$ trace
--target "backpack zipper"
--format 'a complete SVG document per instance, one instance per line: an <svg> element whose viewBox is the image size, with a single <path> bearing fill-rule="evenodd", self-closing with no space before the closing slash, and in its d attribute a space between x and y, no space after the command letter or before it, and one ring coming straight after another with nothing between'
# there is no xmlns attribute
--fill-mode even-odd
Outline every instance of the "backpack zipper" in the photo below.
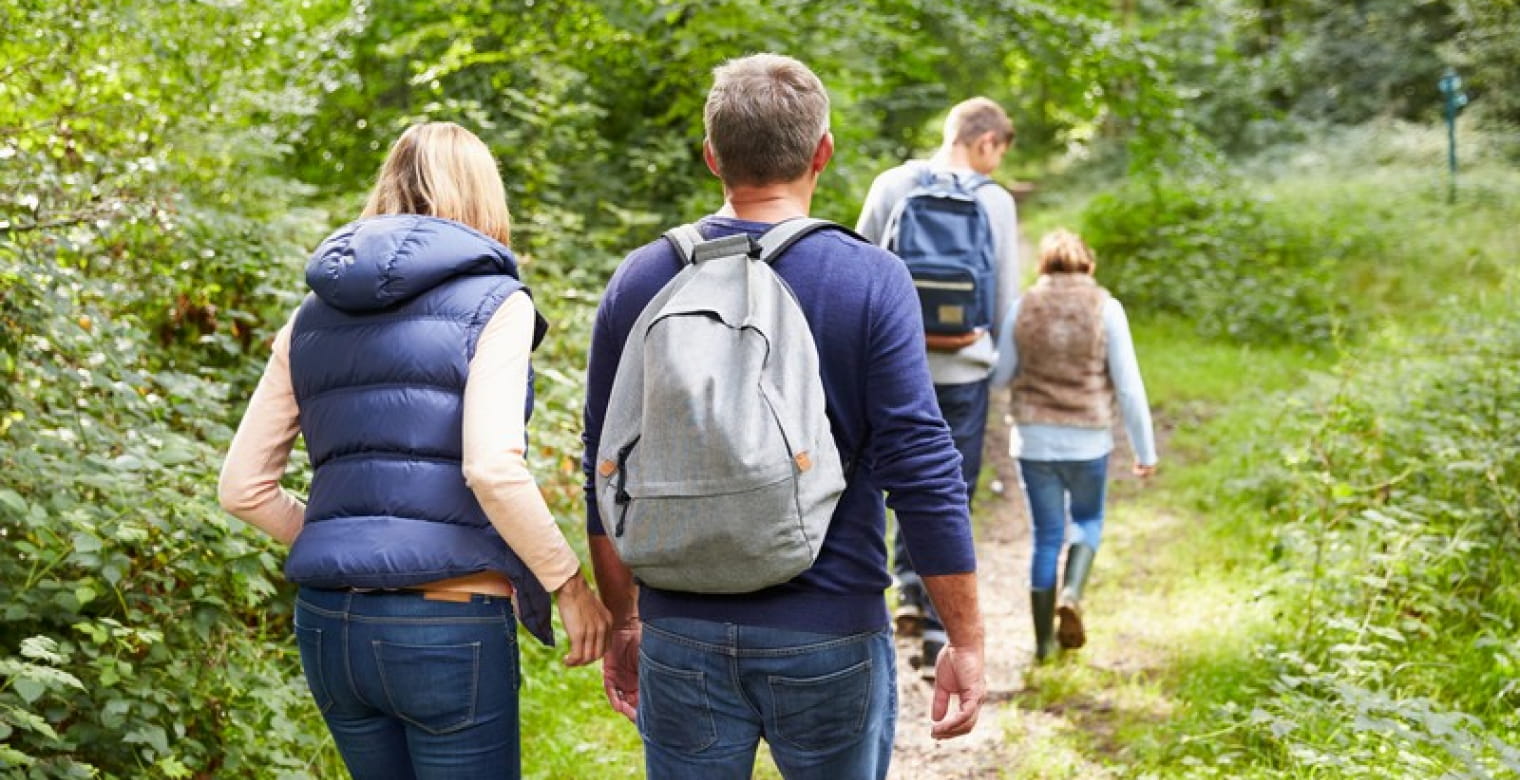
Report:
<svg viewBox="0 0 1520 780"><path fill-rule="evenodd" d="M631 497L626 491L626 463L628 456L641 437L636 437L618 450L617 455L618 474L615 489L615 504L622 509L619 513L618 522L614 530L614 535L619 538L623 536L626 524L628 506L631 501Z"/></svg>

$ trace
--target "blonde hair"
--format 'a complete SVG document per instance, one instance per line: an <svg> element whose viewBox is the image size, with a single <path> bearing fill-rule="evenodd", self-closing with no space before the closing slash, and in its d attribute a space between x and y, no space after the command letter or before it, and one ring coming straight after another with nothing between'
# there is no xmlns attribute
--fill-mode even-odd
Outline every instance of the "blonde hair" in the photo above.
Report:
<svg viewBox="0 0 1520 780"><path fill-rule="evenodd" d="M1042 236L1039 248L1039 273L1044 274L1067 273L1078 273L1093 274L1096 264L1095 257L1089 246L1076 234L1061 227Z"/></svg>
<svg viewBox="0 0 1520 780"><path fill-rule="evenodd" d="M723 182L730 184L762 185L796 180L809 171L815 151L828 130L829 97L819 78L799 60L776 54L760 53L728 61L714 70L714 82L704 107L704 127Z"/></svg>
<svg viewBox="0 0 1520 780"><path fill-rule="evenodd" d="M947 117L944 127L944 140L947 145L954 144L969 146L988 132L995 132L995 140L1001 145L1010 144L1014 137L1014 129L1011 121L1002 107L987 97L973 97L954 106Z"/></svg>
<svg viewBox="0 0 1520 780"><path fill-rule="evenodd" d="M465 224L506 245L510 240L510 219L505 190L494 158L488 148L475 134L452 122L427 122L411 126L392 144L362 213L363 217L391 214L418 214L448 219Z"/></svg>

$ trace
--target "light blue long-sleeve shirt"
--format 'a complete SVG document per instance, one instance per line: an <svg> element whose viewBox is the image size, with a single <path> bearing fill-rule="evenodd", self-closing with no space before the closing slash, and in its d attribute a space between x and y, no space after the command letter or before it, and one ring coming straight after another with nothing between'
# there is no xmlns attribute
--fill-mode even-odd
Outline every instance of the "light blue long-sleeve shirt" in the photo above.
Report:
<svg viewBox="0 0 1520 780"><path fill-rule="evenodd" d="M1101 314L1107 342L1107 368L1112 381L1126 432L1139 464L1149 466L1158 463L1152 423L1148 402L1125 312L1119 301L1111 296L1104 303ZM1060 425L1019 423L1017 427L1022 443L1020 458L1039 461L1076 461L1096 459L1112 451L1115 442L1110 428L1086 428ZM991 380L994 387L1011 381L1018 371L1019 359L1013 332L1021 301L1016 300L1010 307L999 330L998 349L999 362Z"/></svg>

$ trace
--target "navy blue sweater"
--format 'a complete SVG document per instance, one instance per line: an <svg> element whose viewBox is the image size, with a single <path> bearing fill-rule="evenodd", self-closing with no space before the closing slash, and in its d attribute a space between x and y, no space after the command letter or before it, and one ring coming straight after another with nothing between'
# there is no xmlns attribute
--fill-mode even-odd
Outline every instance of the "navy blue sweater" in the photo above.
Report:
<svg viewBox="0 0 1520 780"><path fill-rule="evenodd" d="M880 630L889 620L883 593L890 582L885 541L885 507L893 509L919 574L929 575L974 572L975 556L959 455L939 411L927 367L919 302L905 265L893 255L839 231L827 230L806 236L775 262L774 268L796 293L817 343L829 416L842 458L860 455L815 565L790 582L746 595L708 595L640 588L640 612L643 618L681 617L837 634ZM588 497L594 496L592 476L606 406L629 329L649 301L680 270L679 258L663 238L630 253L614 274L599 305L589 358L584 437ZM708 239L744 231L759 236L771 225L711 215L698 224ZM587 501L587 533L605 535L594 498Z"/></svg>

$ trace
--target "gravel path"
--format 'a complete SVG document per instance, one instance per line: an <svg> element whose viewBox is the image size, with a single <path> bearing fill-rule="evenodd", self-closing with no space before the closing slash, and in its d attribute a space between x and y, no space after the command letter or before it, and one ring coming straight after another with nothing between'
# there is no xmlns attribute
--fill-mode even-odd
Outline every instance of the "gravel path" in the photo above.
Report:
<svg viewBox="0 0 1520 780"><path fill-rule="evenodd" d="M986 456L1003 488L1001 496L990 489L985 478L980 488L976 517L979 595L985 623L988 696L975 731L966 736L940 743L929 736L929 713L933 689L906 660L918 651L917 639L898 639L899 715L891 777L905 780L921 778L992 778L1016 764L1015 750L1006 739L1006 718L1021 716L1011 702L1024 687L1023 672L1031 662L1033 642L1027 603L1028 526L1014 462L1007 455L1008 426L999 421L999 410L1006 408L1006 393L994 392L992 422L987 433Z"/></svg>
<svg viewBox="0 0 1520 780"><path fill-rule="evenodd" d="M1014 461L1007 453L1009 421L1003 415L1008 406L1008 391L994 389L984 457L1003 488L997 493L985 475L974 510L980 602L985 624L988 695L975 730L964 737L938 743L928 735L932 688L906 661L918 651L918 639L897 640L899 711L893 763L889 777L902 780L1023 777L1033 770L1025 765L1030 751L1040 751L1046 734L1079 727L1099 734L1106 730L1104 714L1114 706L1105 691L1094 691L1078 700L1044 708L1033 706L1025 677L1033 662L1033 637L1028 605L1029 523ZM1110 510L1138 485L1128 468L1133 456L1125 437L1116 430L1116 448L1110 459ZM1114 776L1112 770L1086 758L1069 756L1065 776L1097 778ZM1090 650L1079 663L1116 668L1152 663L1123 649L1117 657L1100 658ZM1163 423L1157 434L1164 441L1169 435Z"/></svg>

